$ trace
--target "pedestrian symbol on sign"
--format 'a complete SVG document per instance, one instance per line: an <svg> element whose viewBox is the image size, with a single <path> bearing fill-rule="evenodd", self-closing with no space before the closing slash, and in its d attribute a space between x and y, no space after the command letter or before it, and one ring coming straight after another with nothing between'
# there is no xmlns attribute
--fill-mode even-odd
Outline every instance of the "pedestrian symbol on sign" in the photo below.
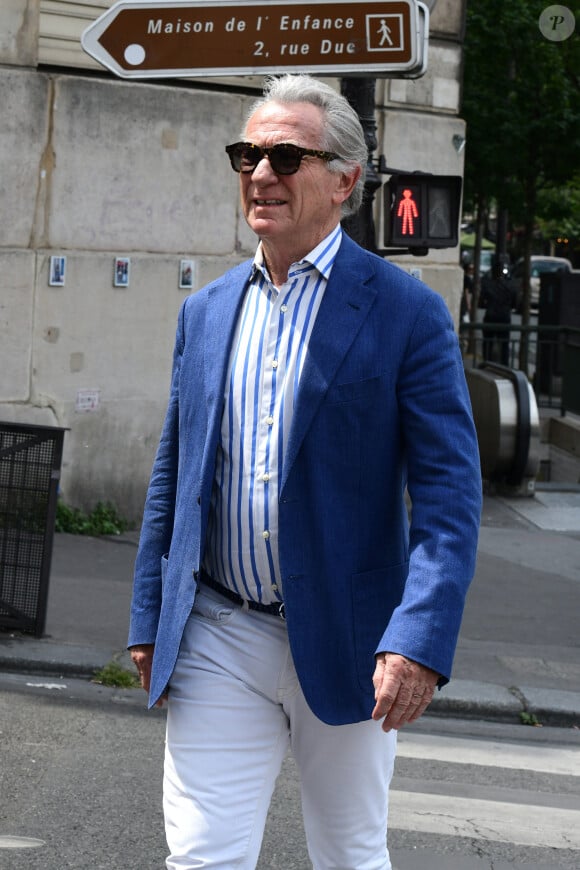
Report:
<svg viewBox="0 0 580 870"><path fill-rule="evenodd" d="M405 34L403 18L402 14L388 13L381 14L370 14L366 16L366 28L367 48L369 52L397 52L405 49Z"/></svg>
<svg viewBox="0 0 580 870"><path fill-rule="evenodd" d="M380 46L383 46L385 42L390 46L394 45L393 44L390 34L391 34L391 30L386 21L386 19L382 18L379 30L380 40Z"/></svg>

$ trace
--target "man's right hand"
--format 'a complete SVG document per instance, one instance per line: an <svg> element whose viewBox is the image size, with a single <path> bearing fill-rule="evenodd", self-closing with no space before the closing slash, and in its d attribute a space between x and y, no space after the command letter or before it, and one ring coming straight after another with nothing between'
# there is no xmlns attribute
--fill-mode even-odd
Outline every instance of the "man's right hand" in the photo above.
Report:
<svg viewBox="0 0 580 870"><path fill-rule="evenodd" d="M143 644L141 645L136 645L130 648L130 652L131 658L137 669L142 687L148 693L150 688L151 673L154 649L154 644ZM165 693L158 701L156 706L161 707L168 696Z"/></svg>

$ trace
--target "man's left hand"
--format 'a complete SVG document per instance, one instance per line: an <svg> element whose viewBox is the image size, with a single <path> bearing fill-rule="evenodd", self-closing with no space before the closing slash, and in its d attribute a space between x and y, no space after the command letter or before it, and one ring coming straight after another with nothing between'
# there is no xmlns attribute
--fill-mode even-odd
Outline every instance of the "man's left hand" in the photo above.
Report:
<svg viewBox="0 0 580 870"><path fill-rule="evenodd" d="M393 729L398 730L404 725L413 722L421 716L432 699L439 675L434 671L401 655L387 652L376 655L376 666L373 678L376 704L372 714L374 720L384 719L382 727L387 732Z"/></svg>

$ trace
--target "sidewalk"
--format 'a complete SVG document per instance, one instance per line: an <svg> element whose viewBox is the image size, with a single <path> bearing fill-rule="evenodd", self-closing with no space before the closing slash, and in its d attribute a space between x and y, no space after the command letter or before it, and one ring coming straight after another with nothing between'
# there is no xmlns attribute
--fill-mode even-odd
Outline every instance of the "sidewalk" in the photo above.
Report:
<svg viewBox="0 0 580 870"><path fill-rule="evenodd" d="M580 726L580 487L553 489L547 484L533 499L506 499L492 496L485 499L476 576L470 590L455 661L453 680L436 696L429 709L430 714L518 722L523 711L545 725ZM55 536L45 636L40 639L0 631L0 672L87 678L114 658L126 667L132 667L125 648L133 566L139 534L131 533L119 537L93 538L59 534Z"/></svg>

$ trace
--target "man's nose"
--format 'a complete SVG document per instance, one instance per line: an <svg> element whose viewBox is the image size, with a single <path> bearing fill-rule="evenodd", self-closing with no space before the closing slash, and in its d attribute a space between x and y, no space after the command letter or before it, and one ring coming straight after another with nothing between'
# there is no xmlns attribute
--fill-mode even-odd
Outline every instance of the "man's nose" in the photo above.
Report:
<svg viewBox="0 0 580 870"><path fill-rule="evenodd" d="M273 169L267 155L264 155L260 161L257 164L252 173L252 179L262 180L271 178L273 177L277 179L277 175Z"/></svg>

